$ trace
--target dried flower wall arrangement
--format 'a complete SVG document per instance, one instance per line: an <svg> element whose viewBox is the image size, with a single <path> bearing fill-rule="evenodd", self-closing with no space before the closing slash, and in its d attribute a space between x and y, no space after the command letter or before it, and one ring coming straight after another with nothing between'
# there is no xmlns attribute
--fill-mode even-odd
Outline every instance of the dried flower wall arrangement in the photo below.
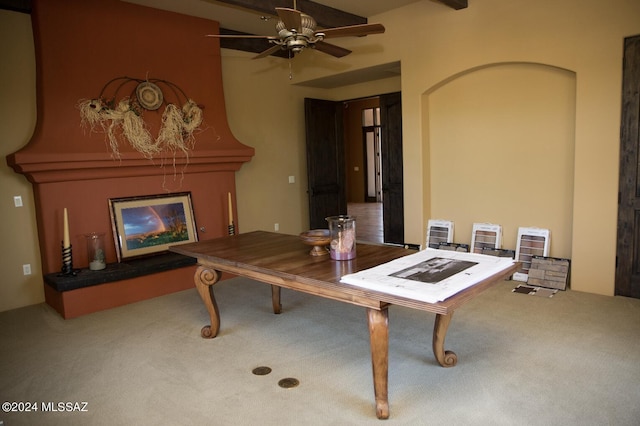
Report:
<svg viewBox="0 0 640 426"><path fill-rule="evenodd" d="M127 141L134 149L150 159L163 154L171 154L175 165L175 157L178 152L182 152L188 160L189 154L195 143L194 133L202 123L203 117L202 108L191 99L176 85L166 80L152 79L137 79L124 76L112 79L105 85L97 98L80 100L78 104L82 126L94 131L98 130L105 133L113 158L120 158L120 144ZM166 105L162 114L161 122L157 138L153 138L144 120L143 114L144 110L153 111L158 110L164 102ZM178 101L184 102L181 108L172 103L167 103L160 86L164 86L174 94ZM131 87L135 83L134 89L118 101L116 101L122 91Z"/></svg>

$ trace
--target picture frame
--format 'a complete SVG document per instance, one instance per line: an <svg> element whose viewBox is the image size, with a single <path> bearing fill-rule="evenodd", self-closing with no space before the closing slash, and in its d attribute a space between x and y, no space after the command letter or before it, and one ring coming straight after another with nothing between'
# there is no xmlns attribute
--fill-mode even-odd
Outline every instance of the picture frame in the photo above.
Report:
<svg viewBox="0 0 640 426"><path fill-rule="evenodd" d="M168 251L170 246L198 241L190 191L178 193L116 198L108 199L109 207L118 262L128 259L156 254Z"/></svg>

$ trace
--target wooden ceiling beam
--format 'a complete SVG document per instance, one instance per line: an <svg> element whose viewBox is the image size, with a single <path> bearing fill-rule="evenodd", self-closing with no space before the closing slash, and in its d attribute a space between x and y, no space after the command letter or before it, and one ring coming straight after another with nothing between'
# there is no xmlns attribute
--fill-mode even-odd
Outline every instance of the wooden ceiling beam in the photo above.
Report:
<svg viewBox="0 0 640 426"><path fill-rule="evenodd" d="M266 39L244 38L220 38L220 47L223 48L251 52L258 54L268 49L274 45ZM220 30L220 34L225 35L250 35L246 33L228 29L222 28ZM288 51L282 50L270 55L272 56L276 56L284 58L288 58Z"/></svg>
<svg viewBox="0 0 640 426"><path fill-rule="evenodd" d="M368 23L367 18L362 17L320 4L310 0L296 0L297 8L315 19L319 27L326 28L338 27ZM293 0L216 0L211 3L219 3L255 12L266 15L276 16L275 7L286 8L293 8Z"/></svg>
<svg viewBox="0 0 640 426"><path fill-rule="evenodd" d="M456 10L464 9L468 7L468 0L437 0L440 2Z"/></svg>
<svg viewBox="0 0 640 426"><path fill-rule="evenodd" d="M0 9L9 10L24 13L30 14L32 9L31 0L0 0Z"/></svg>

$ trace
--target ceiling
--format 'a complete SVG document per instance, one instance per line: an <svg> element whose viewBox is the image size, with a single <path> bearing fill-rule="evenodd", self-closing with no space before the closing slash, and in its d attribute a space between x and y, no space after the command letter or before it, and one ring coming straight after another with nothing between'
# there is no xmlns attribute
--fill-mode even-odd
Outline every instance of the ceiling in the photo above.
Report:
<svg viewBox="0 0 640 426"><path fill-rule="evenodd" d="M271 11L271 18L276 16L275 7L286 7L293 8L293 0L269 1L238 1L236 5L222 1L206 0L122 0L132 3L215 20L219 22L222 28L253 34L268 35L274 35L276 19L268 21L262 20L261 16L268 17L267 11ZM313 0L314 3L340 10L364 18L378 14L422 0ZM264 6L265 12L252 10L255 6L251 6L260 3ZM304 11L304 0L296 0L297 7Z"/></svg>
<svg viewBox="0 0 640 426"><path fill-rule="evenodd" d="M321 28L337 27L366 22L366 18L420 1L429 1L441 3L455 9L463 9L467 7L468 0L120 0L126 2L218 21L221 28L252 34L269 35L273 34L275 23L273 19L264 19L276 16L275 7L297 8L312 15L316 20ZM32 0L0 0L0 9L12 10L25 13L31 13ZM352 19L351 23L347 22Z"/></svg>
<svg viewBox="0 0 640 426"><path fill-rule="evenodd" d="M314 17L320 28L328 28L375 22L368 22L368 18L413 3L424 1L437 2L457 10L466 8L469 0L249 0L120 0L130 3L217 21L220 25L220 33L225 34L236 34L275 35L276 16L275 7L286 7L291 8L296 7ZM400 62L394 62L348 72L298 84L321 88L333 88L346 85L386 78L400 74ZM230 39L226 38L219 41L222 48L259 53L273 46L265 39ZM0 0L0 8L30 13L32 0ZM288 53L283 50L273 55L286 58Z"/></svg>
<svg viewBox="0 0 640 426"><path fill-rule="evenodd" d="M219 21L221 28L250 34L265 35L275 35L276 14L275 7L284 7L293 8L295 2L298 9L310 14L315 18L320 28L325 28L352 25L358 23L366 23L369 17L420 1L436 1L447 5L455 9L467 8L467 0L158 0L121 0L127 2Z"/></svg>
<svg viewBox="0 0 640 426"><path fill-rule="evenodd" d="M122 0L128 2L184 14L215 20L219 22L221 34L237 34L275 35L276 7L295 7L313 16L321 29L367 23L369 17L420 1L432 1L442 3L456 10L467 8L467 0L294 0ZM400 62L395 62L338 74L298 84L321 88L333 88L351 84L377 80L400 75ZM221 39L221 47L259 53L273 46L265 39ZM281 51L273 55L287 58L287 52Z"/></svg>

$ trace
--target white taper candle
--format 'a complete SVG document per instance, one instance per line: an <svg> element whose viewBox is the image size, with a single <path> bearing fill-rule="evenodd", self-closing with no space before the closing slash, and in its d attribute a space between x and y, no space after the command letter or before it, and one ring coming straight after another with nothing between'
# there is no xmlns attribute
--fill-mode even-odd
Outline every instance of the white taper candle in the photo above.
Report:
<svg viewBox="0 0 640 426"><path fill-rule="evenodd" d="M67 248L70 247L69 226L68 219L68 215L67 208L64 208L63 223L63 248Z"/></svg>

